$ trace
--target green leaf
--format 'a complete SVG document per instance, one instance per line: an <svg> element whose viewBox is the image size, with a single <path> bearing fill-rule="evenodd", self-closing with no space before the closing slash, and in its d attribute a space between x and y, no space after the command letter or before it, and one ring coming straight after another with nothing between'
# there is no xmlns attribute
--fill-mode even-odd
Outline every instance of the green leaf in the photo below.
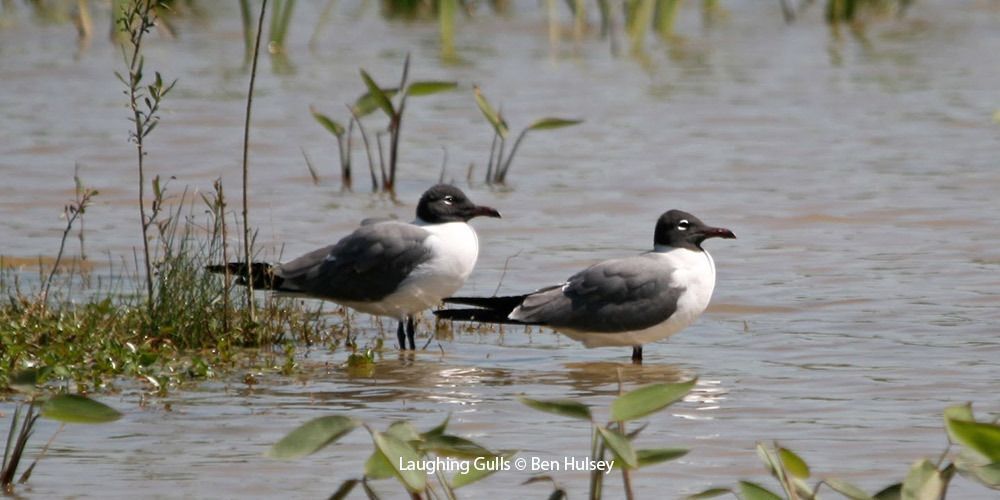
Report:
<svg viewBox="0 0 1000 500"><path fill-rule="evenodd" d="M806 479L810 478L810 470L806 462L794 452L788 449L782 447L778 447L778 451L781 462L786 470L794 476L799 478Z"/></svg>
<svg viewBox="0 0 1000 500"><path fill-rule="evenodd" d="M54 420L66 423L93 424L112 422L121 418L122 414L116 410L104 404L81 395L69 394L59 394L46 400L41 409L41 416Z"/></svg>
<svg viewBox="0 0 1000 500"><path fill-rule="evenodd" d="M675 459L683 456L688 453L688 449L674 448L661 448L659 449L644 449L636 450L636 454L638 466L640 468Z"/></svg>
<svg viewBox="0 0 1000 500"><path fill-rule="evenodd" d="M598 426L597 429L605 444L614 454L617 460L621 462L624 468L638 468L638 459L636 454L627 437L621 433L615 430L608 429L602 426Z"/></svg>
<svg viewBox="0 0 1000 500"><path fill-rule="evenodd" d="M970 421L950 419L946 419L946 426L952 439L966 447L979 453L985 457L991 462L1000 462L1000 425L992 423Z"/></svg>
<svg viewBox="0 0 1000 500"><path fill-rule="evenodd" d="M422 434L421 437L426 440L428 437L437 436L444 434L450 421L450 413L440 424Z"/></svg>
<svg viewBox="0 0 1000 500"><path fill-rule="evenodd" d="M364 468L365 476L370 479L377 480L388 479L394 477L396 473L395 469L383 453L376 449L369 457L366 461Z"/></svg>
<svg viewBox="0 0 1000 500"><path fill-rule="evenodd" d="M652 384L626 393L614 400L611 406L611 420L618 421L627 421L637 419L658 411L679 400L689 393L698 379L693 379L686 382L674 384Z"/></svg>
<svg viewBox="0 0 1000 500"><path fill-rule="evenodd" d="M986 486L993 489L1000 489L1000 463L995 463L984 465L979 465L971 463L960 463L956 464L959 470L963 471L964 474L969 475L974 479Z"/></svg>
<svg viewBox="0 0 1000 500"><path fill-rule="evenodd" d="M584 121L580 119L566 119L551 117L547 117L537 120L530 125L529 125L526 130L548 130L561 128L576 125Z"/></svg>
<svg viewBox="0 0 1000 500"><path fill-rule="evenodd" d="M475 100L480 110L484 116L494 128L497 133L503 138L506 138L509 132L508 126L499 114L490 104L483 95L480 88L477 85L474 89Z"/></svg>
<svg viewBox="0 0 1000 500"><path fill-rule="evenodd" d="M352 418L335 415L315 418L309 421L292 431L275 444L267 453L268 457L283 459L297 458L309 455L336 441L358 426L359 422Z"/></svg>
<svg viewBox="0 0 1000 500"><path fill-rule="evenodd" d="M494 457L496 454L482 446L470 440L458 436L443 434L438 435L425 436L425 440L422 444L422 449L426 451L432 451L438 455L452 457L463 458Z"/></svg>
<svg viewBox="0 0 1000 500"><path fill-rule="evenodd" d="M783 500L779 496L759 484L748 481L739 481L740 492L743 500Z"/></svg>
<svg viewBox="0 0 1000 500"><path fill-rule="evenodd" d="M352 108L352 112L360 118L373 112L379 108L378 100L368 91L356 100ZM398 88L384 88L380 90L389 100L398 93Z"/></svg>
<svg viewBox="0 0 1000 500"><path fill-rule="evenodd" d="M311 106L310 111L314 119L335 136L340 137L345 133L346 129L339 123L331 119L327 116L318 112L313 108Z"/></svg>
<svg viewBox="0 0 1000 500"><path fill-rule="evenodd" d="M896 483L883 488L872 497L877 500L902 500L902 483Z"/></svg>
<svg viewBox="0 0 1000 500"><path fill-rule="evenodd" d="M521 397L518 399L524 404L534 409L541 411L578 419L590 421L592 420L590 409L587 405L571 400L566 399L548 400L537 400Z"/></svg>
<svg viewBox="0 0 1000 500"><path fill-rule="evenodd" d="M385 93L380 87L378 87L368 73L363 68L360 72L362 78L370 94L379 108L383 110L389 118L395 117L395 111L389 97Z"/></svg>
<svg viewBox="0 0 1000 500"><path fill-rule="evenodd" d="M936 500L943 498L951 477L952 465L943 470L938 470L934 464L928 460L924 459L915 463L910 470L902 485L901 498L908 500Z"/></svg>
<svg viewBox="0 0 1000 500"><path fill-rule="evenodd" d="M458 86L457 82L447 81L421 81L417 82L414 82L407 87L407 95L412 96L423 96L453 90Z"/></svg>
<svg viewBox="0 0 1000 500"><path fill-rule="evenodd" d="M453 489L457 489L479 481L501 470L499 464L511 458L517 452L504 452L489 460L496 461L485 464L481 463L480 467L470 466L467 473L456 473L452 478L450 482Z"/></svg>
<svg viewBox="0 0 1000 500"><path fill-rule="evenodd" d="M863 490L856 486L846 481L835 478L826 478L823 481L827 486L851 500L872 500L873 497Z"/></svg>
<svg viewBox="0 0 1000 500"><path fill-rule="evenodd" d="M698 500L716 497L728 494L732 494L734 493L731 489L725 488L710 488L710 489L685 497L686 500Z"/></svg>
<svg viewBox="0 0 1000 500"><path fill-rule="evenodd" d="M392 423L386 431L385 433L405 442L419 441L421 437L412 424L406 421L398 421Z"/></svg>
<svg viewBox="0 0 1000 500"><path fill-rule="evenodd" d="M418 453L406 442L390 434L372 431L371 434L375 445L392 467L395 474L409 492L423 492L426 487L426 472L409 466L417 464L421 459Z"/></svg>

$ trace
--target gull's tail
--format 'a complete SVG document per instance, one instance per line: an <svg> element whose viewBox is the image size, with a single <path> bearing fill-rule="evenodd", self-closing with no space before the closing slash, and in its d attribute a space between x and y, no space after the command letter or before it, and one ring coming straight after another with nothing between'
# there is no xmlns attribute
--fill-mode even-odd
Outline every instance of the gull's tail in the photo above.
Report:
<svg viewBox="0 0 1000 500"><path fill-rule="evenodd" d="M270 263L256 262L250 263L250 280L254 289L271 290L280 290L283 283L284 279L274 274L274 268ZM222 274L227 272L236 279L235 283L241 285L247 285L247 264L244 262L231 262L224 265L211 265L204 267L208 272Z"/></svg>
<svg viewBox="0 0 1000 500"><path fill-rule="evenodd" d="M526 295L518 296L488 297L452 297L444 299L444 303L476 306L472 308L434 310L433 314L439 318L457 321L469 321L487 323L512 324L524 325L529 323L508 318L512 311L525 299Z"/></svg>

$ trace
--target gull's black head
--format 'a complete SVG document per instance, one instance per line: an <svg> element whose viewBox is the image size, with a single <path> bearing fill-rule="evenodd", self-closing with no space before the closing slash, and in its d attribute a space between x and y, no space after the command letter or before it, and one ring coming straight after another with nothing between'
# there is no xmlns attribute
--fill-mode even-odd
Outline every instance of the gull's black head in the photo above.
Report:
<svg viewBox="0 0 1000 500"><path fill-rule="evenodd" d="M457 187L445 184L438 184L427 190L422 196L418 204L416 214L418 218L428 223L465 222L477 216L484 216L500 218L500 212L490 207L476 205Z"/></svg>
<svg viewBox="0 0 1000 500"><path fill-rule="evenodd" d="M677 247L697 251L702 251L701 245L704 240L712 237L735 238L734 234L729 229L708 226L696 217L686 212L678 210L671 210L664 213L657 221L654 237L654 245Z"/></svg>

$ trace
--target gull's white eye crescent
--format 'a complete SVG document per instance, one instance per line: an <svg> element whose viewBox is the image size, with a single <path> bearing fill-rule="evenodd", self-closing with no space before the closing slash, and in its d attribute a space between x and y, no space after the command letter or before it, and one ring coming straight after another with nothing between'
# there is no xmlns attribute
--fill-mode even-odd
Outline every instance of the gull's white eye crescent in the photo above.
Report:
<svg viewBox="0 0 1000 500"><path fill-rule="evenodd" d="M685 219L680 221L679 221L677 225L677 229L683 231L687 230L690 225L689 221Z"/></svg>

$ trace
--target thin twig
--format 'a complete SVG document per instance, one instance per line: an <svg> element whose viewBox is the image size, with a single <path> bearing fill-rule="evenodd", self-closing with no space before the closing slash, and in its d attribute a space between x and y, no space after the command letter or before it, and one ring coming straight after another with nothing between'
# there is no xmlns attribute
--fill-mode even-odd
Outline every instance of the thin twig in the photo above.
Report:
<svg viewBox="0 0 1000 500"><path fill-rule="evenodd" d="M251 234L248 217L248 179L249 175L248 162L249 135L254 86L256 77L258 59L263 22L267 4L267 0L263 0L258 20L256 36L251 66L251 70L247 100L244 133L242 168L243 175L242 180L242 211L244 236L243 240L244 256L246 263L246 299L251 322L255 320L255 310L253 298L253 289L251 261L252 260L250 240Z"/></svg>

